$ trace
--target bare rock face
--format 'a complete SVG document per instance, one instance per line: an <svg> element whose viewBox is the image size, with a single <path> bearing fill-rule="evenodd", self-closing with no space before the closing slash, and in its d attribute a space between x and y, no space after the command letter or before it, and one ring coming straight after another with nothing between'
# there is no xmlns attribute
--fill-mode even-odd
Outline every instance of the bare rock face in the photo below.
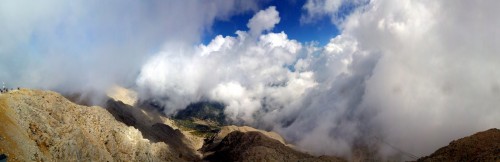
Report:
<svg viewBox="0 0 500 162"><path fill-rule="evenodd" d="M495 128L485 131L476 133L476 134L453 141L447 146L441 148L429 156L418 159L418 161L430 161L428 162L437 161L500 161L500 130Z"/></svg>
<svg viewBox="0 0 500 162"><path fill-rule="evenodd" d="M0 95L0 148L0 152L8 156L9 161L187 161L179 156L180 152L164 142L154 141L144 138L141 132L137 129L117 121L106 109L95 106L91 107L76 105L55 92L25 89ZM161 129L172 129L165 125Z"/></svg>
<svg viewBox="0 0 500 162"><path fill-rule="evenodd" d="M106 110L114 116L116 120L137 129L142 133L143 137L154 143L161 142L166 144L181 158L188 161L196 161L201 158L201 154L197 150L203 145L203 138L201 137L195 136L188 131L182 131L173 121L166 117L155 111L151 111L131 106L120 101L117 101L113 99L108 99L106 106Z"/></svg>

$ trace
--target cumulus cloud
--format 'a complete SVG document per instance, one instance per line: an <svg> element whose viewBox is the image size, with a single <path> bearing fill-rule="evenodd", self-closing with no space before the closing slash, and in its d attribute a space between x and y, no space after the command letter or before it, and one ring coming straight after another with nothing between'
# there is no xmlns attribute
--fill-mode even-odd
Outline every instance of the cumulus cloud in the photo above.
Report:
<svg viewBox="0 0 500 162"><path fill-rule="evenodd" d="M374 74L367 82L366 93L362 105L368 108L376 108L379 112L374 118L374 122L379 123L383 128L383 136L393 143L417 155L425 155L455 139L483 130L493 127L498 127L500 110L494 107L500 104L498 93L493 90L498 83L500 75L494 68L499 68L500 64L496 60L500 59L496 54L500 49L491 43L498 40L499 33L495 28L499 25L500 21L494 17L496 10L490 6L500 4L496 2L471 3L466 1L446 2L424 1L413 1L402 3L396 3L384 2L374 3L370 6L386 13L379 13L373 10L353 17L353 23L348 32L356 36L363 48L381 51L384 55L374 70ZM378 28L368 27L372 25Z"/></svg>
<svg viewBox="0 0 500 162"><path fill-rule="evenodd" d="M141 94L146 98L164 98L160 100L167 108L165 113L170 114L186 107L190 103L206 99L224 102L227 106L225 110L228 117L235 122L255 123L253 115L264 107L271 109L282 107L295 100L301 96L307 88L314 86L313 75L308 71L294 71L290 70L299 55L304 49L300 43L294 40L290 40L284 32L278 33L270 33L252 36L250 32L257 30L262 33L263 27L252 27L249 32L241 31L236 31L237 37L225 36L218 36L206 45L179 47L180 46L166 48L149 60L142 69L137 82ZM257 22L268 22L266 16L274 17L272 23L267 24L267 30L271 29L279 18L274 6L259 12L251 19Z"/></svg>
<svg viewBox="0 0 500 162"><path fill-rule="evenodd" d="M301 23L313 23L326 16L330 17L332 22L336 24L341 24L344 17L348 16L351 11L352 10L369 2L368 0L307 0L303 7L303 9L305 12L300 19Z"/></svg>
<svg viewBox="0 0 500 162"><path fill-rule="evenodd" d="M218 36L206 45L165 48L148 62L142 69L137 83L142 91L143 96L162 96L167 107L166 113L171 114L192 102L203 100L213 100L222 102L227 105L225 112L231 120L279 132L302 149L318 154L343 155L348 156L360 145L372 148L383 157L393 157L409 160L397 148L418 156L426 155L454 139L493 127L499 127L499 86L500 75L495 69L499 68L499 48L495 45L499 37L497 15L494 2L475 3L463 1L450 2L430 1L371 1L356 8L338 24L343 31L322 48L311 44L304 44L288 39L285 33L261 33L265 30L271 30L275 23L266 23L267 27L250 27L250 31L237 31L237 36ZM267 9L255 15L251 20L255 20L262 14L275 9ZM342 2L337 6L342 6L349 2Z"/></svg>
<svg viewBox="0 0 500 162"><path fill-rule="evenodd" d="M264 31L268 31L275 27L274 26L280 22L280 18L275 6L272 6L268 8L268 9L260 11L252 17L249 21L247 25L250 31L249 31L253 36L261 34Z"/></svg>
<svg viewBox="0 0 500 162"><path fill-rule="evenodd" d="M207 2L203 1L150 1L146 2L132 1L110 1L103 3L99 1L69 1L51 0L42 2L22 1L3 1L0 5L0 66L0 80L5 82L11 87L17 86L50 89L69 93L91 91L99 91L103 92L112 84L133 85L143 63L167 42L174 42L182 44L193 44L199 41L203 32L209 28L215 19L227 20L230 16L244 12L258 10L258 2L241 0L227 1L220 0Z"/></svg>
<svg viewBox="0 0 500 162"><path fill-rule="evenodd" d="M352 144L366 132L360 127L368 127L366 115L372 115L359 107L365 91L365 82L371 75L380 55L376 53L372 53L360 49L358 41L349 35L342 35L332 39L330 43L324 47L317 47L313 45L304 45L294 40L290 40L284 32L260 34L256 40L250 31L236 31L237 37L225 36L217 36L209 44L192 47L169 46L148 61L142 69L137 82L142 98L152 98L160 102L166 107L165 114L172 114L191 103L206 100L220 101L226 105L225 113L231 122L253 125L261 128L276 130L305 150L320 154L348 155L351 150ZM271 7L257 13L250 21L262 16L263 11L268 11L275 7Z"/></svg>
<svg viewBox="0 0 500 162"><path fill-rule="evenodd" d="M342 33L325 46L319 57L325 57L316 63L314 58L304 61L315 74L318 86L308 92L297 107L295 112L279 112L269 119L292 123L276 129L297 141L300 146L321 153L335 152L339 153L348 152L358 140L382 140L410 153L420 156L429 154L450 141L492 127L500 127L500 110L496 108L500 103L497 87L500 76L495 69L500 67L498 53L500 49L493 44L498 41L499 32L495 29L500 23L493 15L498 14L494 7L499 3L491 1L478 3L463 1L444 2L436 1L373 1L358 9L341 23ZM379 153L385 156L402 153L381 142ZM294 116L292 122L287 116Z"/></svg>

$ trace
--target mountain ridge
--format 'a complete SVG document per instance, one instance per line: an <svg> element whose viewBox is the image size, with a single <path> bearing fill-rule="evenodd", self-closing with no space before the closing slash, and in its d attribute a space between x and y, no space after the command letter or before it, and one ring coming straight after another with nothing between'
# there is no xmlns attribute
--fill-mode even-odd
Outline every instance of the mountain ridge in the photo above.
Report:
<svg viewBox="0 0 500 162"><path fill-rule="evenodd" d="M109 98L104 107L79 105L72 102L56 92L40 90L20 89L0 94L0 150L0 155L6 155L9 161L179 161L347 161L343 158L331 156L314 156L297 150L277 133L261 130L246 126L218 125L195 118L177 119L171 119L154 111L139 108L122 102L120 97ZM422 157L416 161L500 161L500 129L494 128L455 140L427 156ZM135 99L127 98L127 103L135 103ZM189 120L186 126L180 121ZM201 132L197 129L209 129ZM350 160L358 160L352 156Z"/></svg>
<svg viewBox="0 0 500 162"><path fill-rule="evenodd" d="M179 161L184 160L177 156L176 151L165 144L160 142L152 142L144 138L138 130L116 121L113 116L104 109L100 107L94 106L89 107L75 104L71 102L58 93L47 91L23 89L7 93L0 96L0 105L1 111L0 120L5 121L11 121L7 124L1 124L0 131L2 138L0 141L0 151L8 156L10 161L75 161L79 160L88 161L111 161L115 160L128 161L147 161L151 160L162 161Z"/></svg>
<svg viewBox="0 0 500 162"><path fill-rule="evenodd" d="M9 161L150 161L211 161L206 151L200 149L207 144L205 136L197 136L191 129L187 129L174 121L156 112L137 108L120 101L120 97L109 98L104 108L97 106L88 106L76 104L56 92L40 90L20 89L8 93L0 94L0 121L5 124L0 124L0 154L5 154ZM226 126L213 135L221 141L227 140L232 132L236 132L253 134L258 133L259 138L273 144L267 146L268 150L288 150L289 155L283 156L306 155L308 159L324 160L324 157L317 157L297 151L290 147L286 146L282 137L275 133L263 131L249 127ZM252 158L264 160L268 157L273 157L269 151L267 156L261 156ZM232 140L237 144L246 142ZM129 98L128 103L135 103ZM246 161L241 158L237 161Z"/></svg>

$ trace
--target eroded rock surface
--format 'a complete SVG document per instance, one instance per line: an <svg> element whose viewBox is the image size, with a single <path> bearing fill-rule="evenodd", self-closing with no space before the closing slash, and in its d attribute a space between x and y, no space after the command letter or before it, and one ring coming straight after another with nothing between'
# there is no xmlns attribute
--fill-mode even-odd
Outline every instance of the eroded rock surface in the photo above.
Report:
<svg viewBox="0 0 500 162"><path fill-rule="evenodd" d="M89 107L74 104L55 92L24 89L0 95L0 130L0 152L5 154L9 157L9 161L185 161L180 152L164 142L156 142L146 139L138 129L117 121L106 109L97 106Z"/></svg>

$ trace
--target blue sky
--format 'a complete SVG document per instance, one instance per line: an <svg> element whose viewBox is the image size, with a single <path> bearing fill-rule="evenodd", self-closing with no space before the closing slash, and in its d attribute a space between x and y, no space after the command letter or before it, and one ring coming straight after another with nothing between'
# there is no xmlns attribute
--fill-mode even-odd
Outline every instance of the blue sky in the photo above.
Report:
<svg viewBox="0 0 500 162"><path fill-rule="evenodd" d="M322 46L328 43L330 39L340 34L338 28L330 21L330 17L326 16L323 16L310 23L301 23L300 20L305 11L301 8L304 6L305 0L287 1L279 0L275 0L264 4L259 8L264 9L275 5L281 19L279 24L277 24L271 32L279 32L284 31L290 39L294 39L304 43L313 41L318 43ZM227 35L234 36L235 31L240 30L248 30L246 25L248 21L255 13L253 12L245 12L245 13L233 16L228 20L216 20L210 30L205 32L201 41L205 44L209 43L216 35L220 35L227 36ZM353 9L347 9L338 14L344 14L349 12Z"/></svg>

